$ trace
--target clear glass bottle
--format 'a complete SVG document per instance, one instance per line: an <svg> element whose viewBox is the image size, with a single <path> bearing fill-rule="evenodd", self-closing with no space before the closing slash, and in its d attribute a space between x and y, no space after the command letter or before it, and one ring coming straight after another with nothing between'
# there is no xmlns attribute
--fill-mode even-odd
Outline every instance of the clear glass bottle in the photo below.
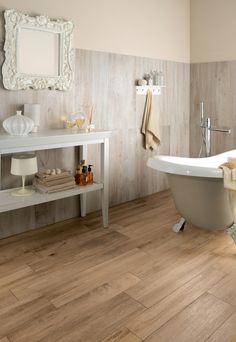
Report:
<svg viewBox="0 0 236 342"><path fill-rule="evenodd" d="M158 78L159 74L157 70L153 70L152 73L153 81L153 85L158 85Z"/></svg>
<svg viewBox="0 0 236 342"><path fill-rule="evenodd" d="M159 86L163 86L164 84L164 76L163 72L159 72L158 75L158 84Z"/></svg>

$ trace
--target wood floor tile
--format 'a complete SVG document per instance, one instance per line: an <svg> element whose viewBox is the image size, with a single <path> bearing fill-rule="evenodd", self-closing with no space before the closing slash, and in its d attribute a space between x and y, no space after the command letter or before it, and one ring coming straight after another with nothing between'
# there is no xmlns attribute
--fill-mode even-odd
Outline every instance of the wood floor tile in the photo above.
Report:
<svg viewBox="0 0 236 342"><path fill-rule="evenodd" d="M224 278L218 283L208 291L208 292L230 304L235 306L236 308L236 273L233 273L228 275Z"/></svg>
<svg viewBox="0 0 236 342"><path fill-rule="evenodd" d="M233 314L229 319L225 321L225 323L220 326L211 336L207 341L208 342L235 342L236 340L236 314Z"/></svg>
<svg viewBox="0 0 236 342"><path fill-rule="evenodd" d="M100 213L93 213L84 218L78 218L2 240L0 240L0 342L135 342L146 341L165 342L204 341L208 338L218 341L224 336L227 342L234 337L235 313L236 309L234 283L236 283L236 249L230 237L223 232L211 232L200 230L188 225L184 231L176 235L170 227L179 219L169 192L166 191L111 208L110 213L110 229L102 229Z"/></svg>
<svg viewBox="0 0 236 342"><path fill-rule="evenodd" d="M1 273L0 278L0 286L2 289L5 285L6 286L10 285L18 280L23 278L29 275L33 274L32 269L29 267L25 265L22 268L16 269L8 274L2 275Z"/></svg>
<svg viewBox="0 0 236 342"><path fill-rule="evenodd" d="M86 322L82 321L77 323L73 330L71 328L71 324L68 325L68 333L64 335L64 328L62 333L64 336L60 338L55 339L55 341L62 342L75 341L73 342L86 341L95 342L100 341L113 332L118 328L120 328L124 325L126 321L134 317L139 313L143 311L143 306L130 298L130 297L124 294L121 294L113 299L106 303L101 310L97 310L95 314L90 317Z"/></svg>
<svg viewBox="0 0 236 342"><path fill-rule="evenodd" d="M33 279L37 279L37 277L33 271L28 265L24 265L24 267L20 268L19 269L18 264L15 269L15 271L11 269L9 273L4 276L0 277L0 287L1 291L8 290L10 290L16 287L24 287L33 282Z"/></svg>
<svg viewBox="0 0 236 342"><path fill-rule="evenodd" d="M34 262L30 262L29 265L33 270L41 275L47 274L47 272L54 272L61 269L62 263L66 269L68 267L76 262L77 272L80 272L88 268L107 260L111 259L112 255L121 255L121 248L125 243L129 239L123 235L115 231L113 231L106 233L100 229L100 233L96 235L96 231L88 234L83 234L83 238L79 239L79 241L73 238L73 242L68 241L59 247L61 248L55 248L55 246L50 246L50 248L46 248L43 253L44 254L41 259ZM129 250L130 248L125 249Z"/></svg>
<svg viewBox="0 0 236 342"><path fill-rule="evenodd" d="M214 265L213 263L213 267L227 273L236 273L236 261L235 244L233 243L233 246L230 250L228 247L227 251L218 253L214 251L218 257L216 259ZM220 246L224 243L226 246L226 242L228 242L223 239L217 241L218 245L219 246ZM232 242L233 241L229 240L230 243L232 243Z"/></svg>
<svg viewBox="0 0 236 342"><path fill-rule="evenodd" d="M41 341L44 342L48 341L52 342L63 341L92 341L100 341L107 336L112 334L116 329L120 329L129 318L143 311L143 306L133 300L125 294L120 294L114 297L114 293L111 294L111 299L108 295L110 290L106 285L102 290L98 289L96 297L90 293L82 298L68 304L56 310L43 315L37 320L33 320L27 325L9 335L11 342L25 342L26 338L31 342ZM90 301L90 295L94 296ZM102 296L102 300L98 299Z"/></svg>
<svg viewBox="0 0 236 342"><path fill-rule="evenodd" d="M117 332L116 332L110 336L109 336L102 341L103 342L141 342L142 340L135 335L129 330L126 328L124 328Z"/></svg>
<svg viewBox="0 0 236 342"><path fill-rule="evenodd" d="M212 261L213 256L204 255L198 256L200 257L190 259L188 262L182 262L179 264L173 266L177 267L169 267L169 272L165 269L161 269L158 273L158 270L152 275L148 277L131 288L126 291L132 298L138 301L147 307L150 307L161 300L168 295L186 283L206 269L208 268Z"/></svg>
<svg viewBox="0 0 236 342"><path fill-rule="evenodd" d="M12 292L8 290L5 290L1 291L0 289L0 312L2 308L7 307L17 302L17 298L14 296Z"/></svg>
<svg viewBox="0 0 236 342"><path fill-rule="evenodd" d="M12 333L17 330L20 329L31 320L37 320L38 317L47 313L54 309L53 305L43 298L38 298L37 300L31 301L26 301L18 302L8 307L6 307L0 311L0 323L1 321L0 330L0 337L9 336L10 331Z"/></svg>
<svg viewBox="0 0 236 342"><path fill-rule="evenodd" d="M204 294L198 299L181 312L174 317L163 326L146 339L145 342L190 342L200 342L204 341L223 323L235 312L235 308L224 302L209 294Z"/></svg>
<svg viewBox="0 0 236 342"><path fill-rule="evenodd" d="M144 339L150 335L178 313L185 308L208 290L212 286L220 280L225 277L224 273L220 271L212 269L210 269L205 272L201 273L188 282L165 298L157 304L146 310L132 321L127 324L128 328L141 338Z"/></svg>
<svg viewBox="0 0 236 342"><path fill-rule="evenodd" d="M11 292L14 296L16 298L20 301L29 300L27 301L32 301L38 298L42 297L42 295L41 293L36 291L29 288L24 284L19 286L13 287L11 288Z"/></svg>
<svg viewBox="0 0 236 342"><path fill-rule="evenodd" d="M10 342L8 338L6 337L2 338L1 337L0 342Z"/></svg>
<svg viewBox="0 0 236 342"><path fill-rule="evenodd" d="M150 264L150 257L136 248L130 251L105 262L90 268L82 272L78 272L76 263L70 265L55 272L50 272L40 277L30 285L30 288L42 293L50 300L54 299L61 296L69 298L73 298L78 297L98 286L113 279L126 270L128 272L133 272L136 268L137 270Z"/></svg>
<svg viewBox="0 0 236 342"><path fill-rule="evenodd" d="M110 281L94 289L95 290L88 291L89 285L85 291L85 299L87 293L89 293L89 297L86 301L88 307L91 300L93 305L97 301L104 301L103 295L105 297L105 301L115 296L124 291L135 284L137 284L140 280L139 278L129 273L119 275L121 276L114 278ZM59 307L74 300L79 297L83 296L84 292L81 293L81 286L77 286L72 289L64 294L53 299L51 301L55 307ZM92 286L94 287L95 282Z"/></svg>

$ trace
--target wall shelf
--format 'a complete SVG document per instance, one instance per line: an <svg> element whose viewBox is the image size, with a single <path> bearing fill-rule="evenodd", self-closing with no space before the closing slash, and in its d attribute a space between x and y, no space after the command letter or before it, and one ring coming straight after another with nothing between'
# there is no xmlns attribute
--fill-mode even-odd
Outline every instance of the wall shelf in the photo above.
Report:
<svg viewBox="0 0 236 342"><path fill-rule="evenodd" d="M151 90L153 95L161 95L162 91L162 87L163 88L167 87L165 85L159 86L161 85L147 85L143 86L136 86L136 94L139 95L146 95L148 90Z"/></svg>
<svg viewBox="0 0 236 342"><path fill-rule="evenodd" d="M5 133L0 134L0 171L1 169L1 155L21 152L45 150L50 149L76 146L80 146L80 159L87 160L87 147L91 144L99 144L101 148L101 179L100 183L95 183L91 185L81 186L76 186L75 188L50 194L38 192L30 196L23 196L19 197L13 196L10 193L16 189L0 190L0 212L8 211L30 206L52 201L73 196L80 195L80 208L82 217L86 216L86 193L94 191L101 191L102 201L102 206L103 226L107 228L108 224L109 192L109 139L111 135L111 131L96 131L88 133L80 132L67 129L60 130L51 130L32 134L28 136L11 136ZM1 186L1 173L0 175L0 188Z"/></svg>

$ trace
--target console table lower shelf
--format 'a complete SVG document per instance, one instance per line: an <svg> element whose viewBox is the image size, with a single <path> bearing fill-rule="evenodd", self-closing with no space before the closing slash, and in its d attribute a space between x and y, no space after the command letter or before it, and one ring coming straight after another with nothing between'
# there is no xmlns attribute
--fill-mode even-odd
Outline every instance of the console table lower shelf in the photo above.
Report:
<svg viewBox="0 0 236 342"><path fill-rule="evenodd" d="M49 194L36 191L36 192L31 195L27 196L14 196L10 194L18 188L4 190L0 191L0 212L4 212L30 206L36 205L47 202L53 201L78 195L86 194L86 193L103 189L103 183L92 183L94 184L83 186L78 186L78 185L74 188L69 190L65 190ZM32 188L31 186L26 188Z"/></svg>

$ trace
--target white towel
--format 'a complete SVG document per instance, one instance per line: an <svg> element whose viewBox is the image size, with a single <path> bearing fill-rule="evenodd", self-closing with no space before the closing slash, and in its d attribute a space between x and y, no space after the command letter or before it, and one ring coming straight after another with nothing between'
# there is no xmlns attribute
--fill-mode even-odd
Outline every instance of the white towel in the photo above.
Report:
<svg viewBox="0 0 236 342"><path fill-rule="evenodd" d="M158 134L157 115L153 112L152 95L152 91L148 90L146 100L143 118L142 126L141 131L145 138L145 148L148 149L156 150L159 144L160 144L160 140L158 136Z"/></svg>
<svg viewBox="0 0 236 342"><path fill-rule="evenodd" d="M228 157L227 160L228 164L227 162L228 165L227 165L231 170L231 176L232 180L236 180L236 158L234 157Z"/></svg>
<svg viewBox="0 0 236 342"><path fill-rule="evenodd" d="M236 168L231 171L232 179L232 180L236 180Z"/></svg>
<svg viewBox="0 0 236 342"><path fill-rule="evenodd" d="M234 226L236 223L236 208L235 204L236 198L236 158L228 158L228 162L224 163L219 167L223 169L224 177L224 187L229 190L229 199L231 207L234 217ZM235 231L234 227L230 227L227 231L233 238L234 240Z"/></svg>
<svg viewBox="0 0 236 342"><path fill-rule="evenodd" d="M232 190L236 190L236 179L234 178L236 173L236 164L235 164L231 162L227 162L223 164L219 167L223 169L224 177L224 187L227 189Z"/></svg>

